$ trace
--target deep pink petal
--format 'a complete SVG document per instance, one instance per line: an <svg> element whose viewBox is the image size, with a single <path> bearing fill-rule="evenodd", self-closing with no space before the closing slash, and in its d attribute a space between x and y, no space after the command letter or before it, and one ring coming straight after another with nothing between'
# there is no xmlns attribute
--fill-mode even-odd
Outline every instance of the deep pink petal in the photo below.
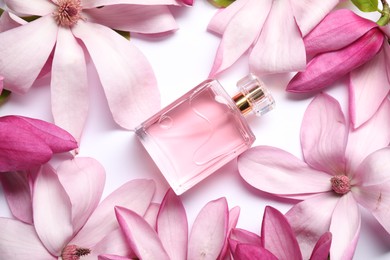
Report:
<svg viewBox="0 0 390 260"><path fill-rule="evenodd" d="M136 257L133 252L130 248L122 231L118 228L110 232L100 241L95 245L90 248L91 254L80 259L85 260L92 260L97 259L99 255L103 254L107 254L116 255L133 259ZM82 243L78 246L84 246Z"/></svg>
<svg viewBox="0 0 390 260"><path fill-rule="evenodd" d="M49 252L55 256L59 256L64 246L72 238L73 234L71 211L71 203L69 198L61 184L53 168L49 165L43 165L34 183L33 194L33 215L35 228L39 237Z"/></svg>
<svg viewBox="0 0 390 260"><path fill-rule="evenodd" d="M188 254L187 259L198 259L202 258L207 259L217 259L223 247L225 239L227 235L228 215L228 206L225 198L220 198L206 204L199 213L194 222L190 234L188 246Z"/></svg>
<svg viewBox="0 0 390 260"><path fill-rule="evenodd" d="M139 258L144 259L170 259L165 250L163 245L158 236L156 232L143 218L136 213L130 210L116 206L115 210L118 221L121 228L125 236L131 247Z"/></svg>
<svg viewBox="0 0 390 260"><path fill-rule="evenodd" d="M327 87L341 77L372 59L379 51L382 45L384 37L381 31L377 28L373 28L353 43L342 49L336 51L324 53L317 55L308 63L305 71L297 73L292 79L287 86L287 91L294 92L308 92L321 89Z"/></svg>
<svg viewBox="0 0 390 260"><path fill-rule="evenodd" d="M185 259L187 255L188 233L188 225L186 213L185 209L179 197L174 193L172 189L169 189L166 194L161 204L160 210L158 215L157 224L157 232L160 239L171 260L172 259L175 260Z"/></svg>
<svg viewBox="0 0 390 260"><path fill-rule="evenodd" d="M296 259L300 260L302 257L298 243L294 233L292 229L285 216L277 210L267 205L264 212L261 233L262 246L269 251L275 256L279 259L289 259L291 260Z"/></svg>
<svg viewBox="0 0 390 260"><path fill-rule="evenodd" d="M238 160L238 169L241 176L244 180L254 187L260 190L284 197L288 197L295 194L308 195L319 192L323 192L331 190L330 177L327 173L322 172L312 169L306 164L291 154L280 149L266 146L258 146L248 150L241 155Z"/></svg>
<svg viewBox="0 0 390 260"><path fill-rule="evenodd" d="M230 259L229 256L230 256L229 247L229 238L233 229L235 229L236 225L237 225L240 213L240 207L236 206L229 211L229 217L228 226L227 235L225 239L223 247L220 254L218 258L220 260L225 259Z"/></svg>
<svg viewBox="0 0 390 260"><path fill-rule="evenodd" d="M113 29L138 33L143 33L148 34L168 32L179 29L175 21L175 20L167 6L137 5L110 5L99 8L90 9L83 12L87 17L88 22L92 22L101 24Z"/></svg>
<svg viewBox="0 0 390 260"><path fill-rule="evenodd" d="M58 31L57 42L54 54L51 75L51 100L53 116L56 124L67 130L79 141L88 113L89 100L88 95L87 71L83 48L81 46L68 28L60 27Z"/></svg>
<svg viewBox="0 0 390 260"><path fill-rule="evenodd" d="M326 94L319 94L309 105L304 115L301 128L301 146L306 163L315 169L334 175L345 171L345 160L344 156L347 138L347 128L344 116L341 109L340 105L336 99Z"/></svg>
<svg viewBox="0 0 390 260"><path fill-rule="evenodd" d="M384 49L385 53L385 58L387 61L390 60L390 43L384 43L382 48ZM387 71L388 79L390 82L390 63L388 62L386 63L387 67ZM386 26L389 28L390 28L390 26ZM388 37L390 37L389 35Z"/></svg>
<svg viewBox="0 0 390 260"><path fill-rule="evenodd" d="M31 15L44 16L50 14L56 10L56 5L51 1L33 0L29 0L28 4L26 4L26 1L22 0L5 0L6 3L9 8L17 13L22 16L27 16Z"/></svg>
<svg viewBox="0 0 390 260"><path fill-rule="evenodd" d="M247 259L256 260L275 260L279 259L266 249L260 246L256 246L251 244L238 244L236 249L234 253L233 252L234 259L239 260L249 260Z"/></svg>
<svg viewBox="0 0 390 260"><path fill-rule="evenodd" d="M291 3L294 16L301 31L304 36L309 32L339 3L339 0L326 0L328 1L318 0L305 1L297 0L292 0Z"/></svg>
<svg viewBox="0 0 390 260"><path fill-rule="evenodd" d="M158 110L160 103L160 97L155 77L152 69L145 57L134 45L112 30L102 25L82 22L80 21L72 30L76 37L80 38L86 46L96 68L106 96L111 111L114 119L120 126L129 129L133 128Z"/></svg>
<svg viewBox="0 0 390 260"><path fill-rule="evenodd" d="M340 9L332 12L327 15L311 32L306 35L304 39L306 50L309 55L315 55L319 53L337 50L345 47L358 39L371 29L378 26L377 24L360 16L348 9Z"/></svg>
<svg viewBox="0 0 390 260"><path fill-rule="evenodd" d="M130 181L120 187L103 200L89 218L87 222L71 242L73 244L83 244L85 247L90 248L100 241L110 232L118 228L118 224L115 217L114 206L121 206L132 210L138 214L144 215L150 203L155 191L155 185L153 181L139 179L141 180L136 180Z"/></svg>
<svg viewBox="0 0 390 260"><path fill-rule="evenodd" d="M149 206L143 217L148 224L154 229L157 230L157 221L158 213L160 209L160 204L154 203L152 202Z"/></svg>
<svg viewBox="0 0 390 260"><path fill-rule="evenodd" d="M348 143L346 152L347 164L347 172L350 173L350 177L354 178L354 174L356 169L365 158L370 154L377 150L389 145L390 141L390 99L385 99L383 103L380 107L375 115L367 122L356 130L350 130L348 139Z"/></svg>
<svg viewBox="0 0 390 260"><path fill-rule="evenodd" d="M231 231L229 239L229 245L232 252L234 252L235 251L238 244L251 244L257 246L261 246L262 242L260 236L249 231L242 229L236 228Z"/></svg>
<svg viewBox="0 0 390 260"><path fill-rule="evenodd" d="M388 78L386 66L389 60L386 59L384 47L372 60L371 60L362 66L352 71L350 75L349 90L349 103L351 119L354 127L357 128L363 124L374 115L385 98L387 97L390 90L390 81ZM384 46L388 45L386 40L383 45Z"/></svg>
<svg viewBox="0 0 390 260"><path fill-rule="evenodd" d="M305 48L302 37L291 10L290 1L273 1L272 7L269 13L260 35L260 36L250 54L249 60L251 71L260 75L271 73L278 73L304 70L306 66L306 55Z"/></svg>
<svg viewBox="0 0 390 260"><path fill-rule="evenodd" d="M339 196L332 192L328 192L306 200L299 203L292 207L286 214L286 216L295 234L299 244L303 258L307 260L310 256L315 245L321 236L322 235L329 230L333 211L339 200Z"/></svg>
<svg viewBox="0 0 390 260"><path fill-rule="evenodd" d="M50 14L27 24L1 33L0 58L0 74L5 78L4 83L7 87L7 89L17 93L25 93L31 86L37 77L48 58L54 46L56 39L58 27L53 18Z"/></svg>
<svg viewBox="0 0 390 260"><path fill-rule="evenodd" d="M20 26L21 25L26 24L27 22L19 17L9 12L5 11L4 11L2 15L0 17L0 32L3 32Z"/></svg>
<svg viewBox="0 0 390 260"><path fill-rule="evenodd" d="M147 0L149 1L141 0L83 0L83 8L92 8L96 7L113 5L120 4L124 4L143 5L179 5L179 2L175 0Z"/></svg>
<svg viewBox="0 0 390 260"><path fill-rule="evenodd" d="M314 247L312 254L310 258L312 260L321 260L328 259L330 249L332 240L332 233L330 232L326 232L319 239Z"/></svg>
<svg viewBox="0 0 390 260"><path fill-rule="evenodd" d="M57 259L57 257L52 256L46 249L42 244L37 235L35 231L34 226L23 223L16 220L4 218L0 218L0 258L3 259L21 260L30 259Z"/></svg>
<svg viewBox="0 0 390 260"><path fill-rule="evenodd" d="M225 30L219 47L217 51L213 66L210 73L211 77L229 67L239 59L250 47L255 41L263 26L272 5L272 1L268 0L260 3L258 0L248 0L246 4L241 9L231 20Z"/></svg>
<svg viewBox="0 0 390 260"><path fill-rule="evenodd" d="M32 224L33 222L31 192L30 188L29 181L25 172L5 172L0 174L0 181L2 185L4 193L6 199L13 216L19 220L24 222L28 224Z"/></svg>
<svg viewBox="0 0 390 260"><path fill-rule="evenodd" d="M340 198L333 212L332 219L329 231L333 234L332 244L330 251L330 259L352 259L354 254L360 230L361 219L359 210L358 205L352 195L352 193L347 193Z"/></svg>

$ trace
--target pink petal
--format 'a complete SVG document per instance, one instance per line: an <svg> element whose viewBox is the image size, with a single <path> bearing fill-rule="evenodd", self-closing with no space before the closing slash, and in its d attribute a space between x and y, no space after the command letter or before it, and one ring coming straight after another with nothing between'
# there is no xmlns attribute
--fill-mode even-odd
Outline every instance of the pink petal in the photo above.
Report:
<svg viewBox="0 0 390 260"><path fill-rule="evenodd" d="M97 71L105 93L111 111L114 119L120 126L129 129L133 128L147 118L157 111L160 105L160 97L155 77L151 67L146 59L139 50L124 38L107 27L91 23L85 23L80 21L72 30L76 37L81 39L86 46L93 61Z"/></svg>
<svg viewBox="0 0 390 260"><path fill-rule="evenodd" d="M86 257L80 258L83 260L95 260L99 255L104 254L116 255L126 257L131 257L135 256L133 252L130 248L122 231L118 228L110 232L100 241L95 245L90 248L91 254ZM79 245L83 247L83 244ZM125 258L123 259L129 259Z"/></svg>
<svg viewBox="0 0 390 260"><path fill-rule="evenodd" d="M56 10L56 5L51 1L33 0L29 0L28 4L26 4L26 1L22 0L6 0L6 3L9 8L17 13L22 16L32 16L30 15L44 16L50 14Z"/></svg>
<svg viewBox="0 0 390 260"><path fill-rule="evenodd" d="M249 244L257 246L261 246L262 244L261 238L258 235L243 229L235 228L236 229L232 229L231 234L230 232L229 245L232 252L234 252L235 251L238 244Z"/></svg>
<svg viewBox="0 0 390 260"><path fill-rule="evenodd" d="M290 1L273 1L272 7L269 13L266 21L264 25L259 38L250 54L249 60L251 71L258 74L278 73L304 70L306 65L306 55L305 48L301 34L291 11Z"/></svg>
<svg viewBox="0 0 390 260"><path fill-rule="evenodd" d="M346 131L347 127L345 121L341 108L337 100L326 94L319 94L309 105L304 115L301 128L301 144L303 153L306 163L315 169L334 175L345 171L345 159L344 157L346 144Z"/></svg>
<svg viewBox="0 0 390 260"><path fill-rule="evenodd" d="M381 26L380 29L388 36L386 37L390 37L390 25L389 24L385 26Z"/></svg>
<svg viewBox="0 0 390 260"><path fill-rule="evenodd" d="M362 66L352 71L350 75L349 92L350 115L354 127L357 128L363 124L374 115L383 101L387 96L390 90L390 84L387 73L386 67L388 61L386 60L384 47L382 50L371 60ZM385 48L388 45L386 40L383 45Z"/></svg>
<svg viewBox="0 0 390 260"><path fill-rule="evenodd" d="M365 158L371 153L386 146L390 143L390 100L385 99L375 115L367 122L356 130L350 130L348 139L348 143L346 152L347 160L347 172L349 172L351 177L353 177L356 169Z"/></svg>
<svg viewBox="0 0 390 260"><path fill-rule="evenodd" d="M190 234L188 246L188 259L217 259L223 247L227 233L228 217L228 210L227 203L225 198L220 198L206 204L199 213L194 222Z"/></svg>
<svg viewBox="0 0 390 260"><path fill-rule="evenodd" d="M28 23L24 20L13 14L6 11L4 11L2 15L0 17L0 32L2 32L18 27L23 24L24 24Z"/></svg>
<svg viewBox="0 0 390 260"><path fill-rule="evenodd" d="M33 192L33 215L35 228L40 239L50 253L55 256L59 256L65 244L69 241L73 234L73 231L71 217L71 203L69 198L61 184L53 168L49 165L44 165L35 180Z"/></svg>
<svg viewBox="0 0 390 260"><path fill-rule="evenodd" d="M33 219L31 193L29 182L26 172L4 172L0 174L0 181L2 185L4 193L6 199L13 216L19 220L24 222L28 224L33 224Z"/></svg>
<svg viewBox="0 0 390 260"><path fill-rule="evenodd" d="M338 79L353 70L372 59L380 49L382 45L384 36L379 29L373 28L353 43L342 49L336 51L319 54L312 59L307 65L306 70L295 75L287 86L287 91L294 92L307 92L324 88L330 85Z"/></svg>
<svg viewBox="0 0 390 260"><path fill-rule="evenodd" d="M240 207L237 206L235 207L229 211L229 218L227 234L223 247L220 254L218 258L220 260L225 259L230 259L229 256L230 256L229 247L229 238L231 234L232 229L233 229L236 227L240 213Z"/></svg>
<svg viewBox="0 0 390 260"><path fill-rule="evenodd" d="M341 49L349 45L361 37L372 28L377 27L377 24L356 14L352 11L348 9L340 9L332 12L323 19L311 32L306 35L304 39L306 51L309 55L315 55L319 53Z"/></svg>
<svg viewBox="0 0 390 260"><path fill-rule="evenodd" d="M332 240L332 233L330 232L326 232L319 239L314 247L312 254L310 258L312 260L319 260L328 259L330 249Z"/></svg>
<svg viewBox="0 0 390 260"><path fill-rule="evenodd" d="M89 218L87 222L70 243L78 245L81 244L88 248L90 248L101 240L110 232L118 228L118 224L115 217L114 206L121 206L132 210L138 214L144 215L150 203L155 191L155 185L153 181L139 179L141 180L136 180L130 181L123 185L112 193L106 198L103 201L96 209Z"/></svg>
<svg viewBox="0 0 390 260"><path fill-rule="evenodd" d="M385 52L385 56L386 60L390 60L390 44L388 43L384 43L383 46L383 48ZM389 82L390 80L390 63L388 62L386 63L387 67L387 71ZM390 26L388 26L389 27L390 29ZM388 37L390 37L389 35Z"/></svg>
<svg viewBox="0 0 390 260"><path fill-rule="evenodd" d="M330 179L331 176L323 172L317 171L308 167L305 163L301 161L293 155L280 149L266 146L258 146L250 149L243 153L238 160L238 169L241 176L244 180L257 189L283 197L290 197L295 194L308 195L319 192L323 192L331 190Z"/></svg>
<svg viewBox="0 0 390 260"><path fill-rule="evenodd" d="M1 229L0 236L0 258L3 259L21 260L30 259L57 259L57 257L52 256L46 249L42 244L37 235L33 226L20 222L16 220L4 218L0 218L0 225Z"/></svg>
<svg viewBox="0 0 390 260"><path fill-rule="evenodd" d="M347 193L340 198L333 212L332 219L330 227L330 231L333 235L332 243L330 251L330 259L352 259L354 254L357 242L359 236L361 220L358 205L353 197L351 193Z"/></svg>
<svg viewBox="0 0 390 260"><path fill-rule="evenodd" d="M97 23L101 24L113 29L138 33L162 33L179 29L174 18L169 10L167 6L139 5L110 5L99 8L90 9L83 12L87 17L88 22Z"/></svg>
<svg viewBox="0 0 390 260"><path fill-rule="evenodd" d="M104 255L100 255L98 256L98 260L131 260L132 258L125 257L113 255L106 254Z"/></svg>
<svg viewBox="0 0 390 260"><path fill-rule="evenodd" d="M285 216L277 210L269 206L266 206L264 213L261 232L262 246L271 252L275 256L279 259L302 259L302 257L299 246L292 229Z"/></svg>
<svg viewBox="0 0 390 260"><path fill-rule="evenodd" d="M256 246L249 244L239 244L236 249L234 253L233 252L234 259L239 260L249 260L247 259L256 260L275 260L279 259L266 249L260 246Z"/></svg>
<svg viewBox="0 0 390 260"><path fill-rule="evenodd" d="M58 27L51 15L48 15L22 26L3 32L1 35L0 55L1 59L0 68L0 75L5 77L4 83L7 87L7 89L17 93L25 93L31 86L39 74L50 54L56 41L57 31Z"/></svg>
<svg viewBox="0 0 390 260"><path fill-rule="evenodd" d="M325 1L321 0L307 1L296 0L292 0L291 2L293 13L302 34L304 36L314 28L325 16L327 14L339 3L339 0L329 0Z"/></svg>
<svg viewBox="0 0 390 260"><path fill-rule="evenodd" d="M160 209L160 204L154 203L152 202L149 206L143 217L148 224L155 230L157 229L157 221L158 213Z"/></svg>
<svg viewBox="0 0 390 260"><path fill-rule="evenodd" d="M268 0L261 3L256 0L248 0L246 4L242 8L231 20L224 33L215 58L213 66L210 73L211 77L229 67L241 57L250 47L255 41L263 26L272 5L272 1Z"/></svg>
<svg viewBox="0 0 390 260"><path fill-rule="evenodd" d="M222 8L218 10L214 16L211 19L208 25L207 29L212 32L222 35L224 32L226 28L235 15L241 10L243 6L245 6L248 1L249 0L236 0L226 8Z"/></svg>
<svg viewBox="0 0 390 260"><path fill-rule="evenodd" d="M143 5L179 5L179 2L175 0L147 0L149 1L141 0L83 0L83 8L92 8L96 7L113 5L120 4L124 4Z"/></svg>
<svg viewBox="0 0 390 260"><path fill-rule="evenodd" d="M302 253L303 259L309 259L310 256L315 245L321 236L323 234L329 230L333 211L340 198L333 192L329 192L327 193L321 194L301 202L292 207L286 214L286 217L295 233L297 239Z"/></svg>
<svg viewBox="0 0 390 260"><path fill-rule="evenodd" d="M130 210L116 206L115 210L118 221L121 228L126 237L127 241L129 242L131 247L139 258L144 259L170 259L165 250L157 234L149 224L141 217L136 213Z"/></svg>
<svg viewBox="0 0 390 260"><path fill-rule="evenodd" d="M188 233L188 225L186 213L185 209L179 197L174 193L172 189L169 189L166 194L161 204L160 210L158 215L157 224L157 232L160 239L170 258L179 260L181 259L185 259L187 255Z"/></svg>
<svg viewBox="0 0 390 260"><path fill-rule="evenodd" d="M69 28L60 27L58 31L57 42L52 66L51 83L51 101L53 114L56 124L62 127L68 131L79 140L87 117L89 101L88 96L88 87L86 66L83 49L72 34Z"/></svg>

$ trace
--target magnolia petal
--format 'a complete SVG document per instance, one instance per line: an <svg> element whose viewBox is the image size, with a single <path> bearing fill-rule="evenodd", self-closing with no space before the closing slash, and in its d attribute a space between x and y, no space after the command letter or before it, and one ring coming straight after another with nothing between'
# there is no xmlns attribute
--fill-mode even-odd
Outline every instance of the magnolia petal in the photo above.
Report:
<svg viewBox="0 0 390 260"><path fill-rule="evenodd" d="M294 92L308 92L321 89L327 87L341 77L372 59L378 52L382 46L384 37L381 31L377 28L373 28L353 43L346 47L336 51L324 53L317 55L308 63L305 71L296 74L287 85L287 91Z"/></svg>
<svg viewBox="0 0 390 260"><path fill-rule="evenodd" d="M333 175L340 174L340 172L345 172L345 160L344 156L347 138L346 134L347 128L344 116L341 109L340 105L336 99L326 94L319 94L309 105L304 115L301 128L301 146L306 163L315 169L326 172Z"/></svg>
<svg viewBox="0 0 390 260"><path fill-rule="evenodd" d="M15 12L22 16L27 16L31 15L44 16L50 14L56 10L56 5L51 1L33 0L29 0L28 4L23 0L6 0L7 7L8 7Z"/></svg>
<svg viewBox="0 0 390 260"><path fill-rule="evenodd" d="M257 246L249 244L238 244L236 249L234 253L233 252L234 259L239 260L245 260L249 259L254 260L277 260L278 258L271 253L271 252L264 248L260 246Z"/></svg>
<svg viewBox="0 0 390 260"><path fill-rule="evenodd" d="M329 231L333 234L332 244L330 251L330 259L352 259L354 254L358 238L359 238L360 227L361 221L360 212L357 204L351 193L347 193L340 198L333 212L332 219Z"/></svg>
<svg viewBox="0 0 390 260"><path fill-rule="evenodd" d="M85 256L83 256L82 260L95 260L99 255L103 254L118 255L122 256L131 257L135 255L129 247L124 235L120 228L117 228L109 233L100 241L95 245L90 248L92 254ZM122 259L128 259L127 257ZM130 258L133 259L135 258Z"/></svg>
<svg viewBox="0 0 390 260"><path fill-rule="evenodd" d="M309 259L310 256L315 245L321 236L323 234L329 230L333 211L337 204L340 197L332 191L327 193L321 194L301 202L292 207L285 215L294 231L300 247L303 259ZM322 205L319 208L318 205Z"/></svg>
<svg viewBox="0 0 390 260"><path fill-rule="evenodd" d="M0 32L3 32L20 26L27 23L26 21L15 15L6 11L4 11L0 16Z"/></svg>
<svg viewBox="0 0 390 260"><path fill-rule="evenodd" d="M115 207L115 212L120 226L125 236L131 247L139 258L147 260L150 259L152 260L157 259L170 259L165 250L163 245L160 240L155 230L140 216L136 213L130 210L123 208L119 207Z"/></svg>
<svg viewBox="0 0 390 260"><path fill-rule="evenodd" d="M105 180L105 171L102 165L97 161L91 158L81 157L77 157L72 160L65 161L58 167L57 172L58 178L69 197L72 205L72 215L73 227L75 234L82 227L99 203L104 188Z"/></svg>
<svg viewBox="0 0 390 260"><path fill-rule="evenodd" d="M155 230L157 229L157 221L158 213L160 209L160 204L152 202L149 206L143 217L148 224Z"/></svg>
<svg viewBox="0 0 390 260"><path fill-rule="evenodd" d="M217 51L213 66L210 73L211 77L229 67L239 59L250 47L255 41L263 26L272 5L272 1L268 0L261 2L257 0L248 0L242 8L231 20L225 30L220 44Z"/></svg>
<svg viewBox="0 0 390 260"><path fill-rule="evenodd" d="M188 233L188 225L186 213L185 209L179 197L174 193L172 189L169 189L166 194L161 204L161 205L157 220L157 232L160 239L170 259L176 260L185 259L187 255Z"/></svg>
<svg viewBox="0 0 390 260"><path fill-rule="evenodd" d="M331 176L326 173L309 168L308 165L289 153L280 149L266 146L257 146L246 151L238 158L238 169L241 176L245 181L257 189L283 197L289 197L296 194L305 195L310 195L314 193L325 192L331 190L330 180Z"/></svg>
<svg viewBox="0 0 390 260"><path fill-rule="evenodd" d="M141 180L136 180L130 181L120 187L103 200L89 218L86 223L76 236L72 239L71 244L82 245L87 248L91 248L105 237L110 232L118 228L118 224L115 217L114 206L121 206L132 210L138 214L144 215L150 203L155 191L155 185L153 181L139 179Z"/></svg>
<svg viewBox="0 0 390 260"><path fill-rule="evenodd" d="M42 244L37 235L35 231L34 226L23 223L16 220L4 218L0 218L0 225L1 229L0 236L0 258L3 259L21 260L30 259L57 259L57 257L53 257L46 249Z"/></svg>
<svg viewBox="0 0 390 260"><path fill-rule="evenodd" d="M207 30L222 35L224 32L226 28L232 19L242 8L249 1L247 0L237 0L233 2L228 6L229 7L219 9L216 13L211 19L208 25Z"/></svg>
<svg viewBox="0 0 390 260"><path fill-rule="evenodd" d="M35 181L33 191L33 215L35 228L40 239L50 253L55 256L59 256L64 246L71 238L73 234L71 211L71 203L69 198L61 184L53 168L49 165L43 165Z"/></svg>
<svg viewBox="0 0 390 260"><path fill-rule="evenodd" d="M220 198L206 204L199 213L194 222L190 234L188 246L188 254L187 259L191 260L194 259L217 259L223 247L225 239L227 235L228 215L228 206L225 198Z"/></svg>
<svg viewBox="0 0 390 260"><path fill-rule="evenodd" d="M321 260L328 259L330 249L332 240L332 233L330 232L326 232L319 239L314 247L311 257L308 259L315 260Z"/></svg>
<svg viewBox="0 0 390 260"><path fill-rule="evenodd" d="M107 254L103 254L105 255L100 255L98 256L98 260L132 260L132 258L125 257L113 255Z"/></svg>
<svg viewBox="0 0 390 260"><path fill-rule="evenodd" d="M236 206L229 211L229 215L228 224L227 235L225 239L223 247L219 256L218 259L221 260L226 259L224 260L230 259L229 256L230 256L229 247L229 239L232 229L234 229L236 227L240 213L240 207Z"/></svg>
<svg viewBox="0 0 390 260"><path fill-rule="evenodd" d="M144 33L148 34L168 32L179 29L175 21L167 6L136 5L109 5L101 8L97 8L86 10L83 12L87 17L88 22L97 23L101 24L113 29L138 33Z"/></svg>
<svg viewBox="0 0 390 260"><path fill-rule="evenodd" d="M52 68L51 81L51 97L52 111L56 124L62 127L71 133L79 140L87 117L89 104L88 94L87 71L83 49L72 34L69 28L59 27Z"/></svg>
<svg viewBox="0 0 390 260"><path fill-rule="evenodd" d="M349 172L351 178L355 178L354 174L362 161L370 154L377 150L389 145L390 141L390 100L386 98L374 116L367 122L356 130L350 130L348 139L348 143L346 151L347 163L347 172Z"/></svg>
<svg viewBox="0 0 390 260"><path fill-rule="evenodd" d="M147 0L149 1L141 0L83 0L83 8L87 9L97 7L113 5L122 4L143 5L180 5L178 1L174 0Z"/></svg>
<svg viewBox="0 0 390 260"><path fill-rule="evenodd" d="M377 24L367 19L363 18L352 11L348 9L340 9L332 12L327 15L311 32L306 35L304 39L306 50L309 55L315 55L319 53L337 50L347 46L358 39L371 29L378 26ZM301 1L293 1L297 3Z"/></svg>
<svg viewBox="0 0 390 260"><path fill-rule="evenodd" d="M291 10L290 1L273 1L272 7L269 13L266 21L261 32L260 36L250 54L249 61L250 67L252 71L258 74L278 73L304 70L306 65L306 55L305 48L302 37Z"/></svg>
<svg viewBox="0 0 390 260"><path fill-rule="evenodd" d="M29 185L29 181L25 172L4 172L0 174L0 181L2 185L4 193L6 199L13 216L19 220L24 222L28 224L32 224L33 222L32 203L30 186Z"/></svg>
<svg viewBox="0 0 390 260"><path fill-rule="evenodd" d="M0 95L2 93L4 85L3 87L3 81L4 79L1 75L0 78Z"/></svg>
<svg viewBox="0 0 390 260"><path fill-rule="evenodd" d="M80 21L72 30L76 37L80 38L86 46L96 68L112 113L114 120L121 126L128 129L132 129L146 118L158 110L160 103L160 97L155 77L152 69L145 57L136 47L114 31L102 25L82 22Z"/></svg>
<svg viewBox="0 0 390 260"><path fill-rule="evenodd" d="M330 0L326 1L320 0L309 1L295 0L291 0L292 9L296 20L302 34L304 36L309 32L339 3L339 0Z"/></svg>
<svg viewBox="0 0 390 260"><path fill-rule="evenodd" d="M4 85L6 85L8 90L18 93L25 93L31 86L39 74L50 54L56 41L58 27L51 15L48 15L22 26L1 33L0 40L2 44L0 46L0 75L4 76ZM24 0L22 5L26 6Z"/></svg>
<svg viewBox="0 0 390 260"><path fill-rule="evenodd" d="M234 252L238 244L250 244L258 246L262 245L261 237L258 235L246 230L238 228L233 228L235 229L232 229L230 234L229 241L230 247L232 252Z"/></svg>
<svg viewBox="0 0 390 260"><path fill-rule="evenodd" d="M390 60L390 43L386 42L383 44L383 48L385 52L385 58L386 60ZM388 80L390 81L390 63L388 62L386 63L387 67ZM390 26L388 26L389 27L390 29ZM388 37L390 37L389 35Z"/></svg>

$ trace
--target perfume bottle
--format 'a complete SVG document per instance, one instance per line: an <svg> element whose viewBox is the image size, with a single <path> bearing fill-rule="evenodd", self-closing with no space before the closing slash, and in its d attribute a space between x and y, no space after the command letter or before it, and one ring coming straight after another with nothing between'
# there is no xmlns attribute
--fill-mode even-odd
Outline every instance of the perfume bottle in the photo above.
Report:
<svg viewBox="0 0 390 260"><path fill-rule="evenodd" d="M244 116L252 111L257 115L262 115L274 107L274 100L262 83L256 76L250 74L236 83L240 93L231 98L217 80L206 80L147 120L136 128L136 134L141 142L176 194L180 195L249 148L256 139L249 127Z"/></svg>

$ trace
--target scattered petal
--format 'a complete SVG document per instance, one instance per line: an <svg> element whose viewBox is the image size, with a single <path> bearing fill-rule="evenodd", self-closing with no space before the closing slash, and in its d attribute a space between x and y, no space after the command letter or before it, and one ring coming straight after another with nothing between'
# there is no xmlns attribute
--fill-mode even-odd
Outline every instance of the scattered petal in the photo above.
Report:
<svg viewBox="0 0 390 260"><path fill-rule="evenodd" d="M327 232L322 235L315 245L311 256L309 259L314 260L321 260L328 259L330 249L332 240L332 234L331 232Z"/></svg>
<svg viewBox="0 0 390 260"><path fill-rule="evenodd" d="M149 1L141 0L83 0L83 7L87 9L90 8L120 4L125 4L144 5L181 5L175 0L147 0Z"/></svg>
<svg viewBox="0 0 390 260"><path fill-rule="evenodd" d="M236 249L234 253L233 252L234 259L239 260L245 260L249 259L254 260L275 260L279 259L266 249L260 246L256 246L249 244L239 244Z"/></svg>
<svg viewBox="0 0 390 260"><path fill-rule="evenodd" d="M106 254L122 256L126 256L131 259L135 259L135 254L130 248L122 231L118 228L110 232L100 241L95 245L91 247L91 254L81 259L84 260L95 260L98 256L102 254ZM124 259L129 259L127 258L121 258Z"/></svg>
<svg viewBox="0 0 390 260"><path fill-rule="evenodd" d="M158 213L160 209L160 204L154 203L152 202L149 206L143 217L154 230L158 229L157 228L157 221Z"/></svg>

